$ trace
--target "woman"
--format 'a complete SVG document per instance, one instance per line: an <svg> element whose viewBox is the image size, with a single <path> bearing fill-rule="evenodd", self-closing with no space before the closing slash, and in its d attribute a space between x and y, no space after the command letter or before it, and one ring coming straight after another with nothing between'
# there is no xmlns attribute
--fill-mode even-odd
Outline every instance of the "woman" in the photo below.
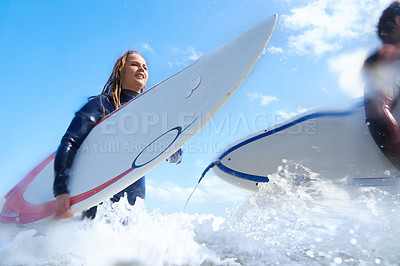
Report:
<svg viewBox="0 0 400 266"><path fill-rule="evenodd" d="M145 59L136 51L129 51L117 59L111 75L99 96L92 97L87 104L80 109L76 114L62 139L56 154L54 167L55 175L53 190L56 201L56 219L67 218L74 216L70 211L70 200L68 186L69 172L73 163L74 158L77 151L86 137L96 124L103 118L126 103L144 90L148 79L148 70ZM111 199L114 203L127 193L128 201L133 206L137 197L145 198L145 178L143 177L116 195ZM97 208L94 207L84 213L86 217L94 218ZM173 155L172 163L180 163L181 159L181 150Z"/></svg>
<svg viewBox="0 0 400 266"><path fill-rule="evenodd" d="M364 66L364 71L366 75L366 84L364 92L366 119L369 129L374 140L387 157L396 167L400 169L400 132L398 122L392 111L398 102L400 79L400 1L394 1L382 14L379 21L377 33L383 44L381 48L366 60Z"/></svg>

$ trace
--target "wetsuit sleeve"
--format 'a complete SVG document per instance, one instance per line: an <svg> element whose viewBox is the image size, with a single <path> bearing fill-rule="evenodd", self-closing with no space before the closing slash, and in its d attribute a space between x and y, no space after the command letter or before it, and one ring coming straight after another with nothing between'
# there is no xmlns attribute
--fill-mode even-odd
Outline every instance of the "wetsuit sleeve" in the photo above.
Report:
<svg viewBox="0 0 400 266"><path fill-rule="evenodd" d="M69 173L77 151L87 136L97 123L107 114L111 112L110 107L110 103L105 96L99 96L92 99L76 113L72 121L63 137L56 153L54 164L55 177L53 187L54 196L65 193L69 193L68 188Z"/></svg>

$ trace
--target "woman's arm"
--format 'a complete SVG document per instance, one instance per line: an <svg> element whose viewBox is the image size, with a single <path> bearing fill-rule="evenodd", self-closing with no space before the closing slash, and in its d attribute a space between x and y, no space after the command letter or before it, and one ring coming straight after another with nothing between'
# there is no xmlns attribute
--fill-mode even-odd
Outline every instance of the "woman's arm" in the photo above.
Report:
<svg viewBox="0 0 400 266"><path fill-rule="evenodd" d="M105 96L100 96L92 99L76 113L71 123L63 137L56 153L54 164L55 177L53 187L53 192L56 199L56 217L62 218L68 216L69 210L69 197L68 184L70 172L76 153L87 136L94 127L104 116L112 111L113 107Z"/></svg>

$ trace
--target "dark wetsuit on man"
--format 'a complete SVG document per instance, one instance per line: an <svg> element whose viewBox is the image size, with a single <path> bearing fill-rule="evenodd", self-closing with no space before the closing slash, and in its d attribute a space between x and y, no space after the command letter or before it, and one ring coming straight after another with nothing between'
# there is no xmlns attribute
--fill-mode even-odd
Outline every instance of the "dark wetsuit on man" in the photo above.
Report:
<svg viewBox="0 0 400 266"><path fill-rule="evenodd" d="M365 88L364 94L366 117L366 121L370 132L375 142L391 162L400 170L400 150L399 127L398 123L392 112L392 111L398 103L399 96L400 66L400 57L396 58L395 54L386 52L394 49L391 47L383 47L367 59L364 64L364 72L367 82Z"/></svg>
<svg viewBox="0 0 400 266"><path fill-rule="evenodd" d="M57 151L54 163L55 177L53 188L54 196L69 192L67 187L69 178L69 173L77 151L89 133L99 121L116 109L114 105L106 95L100 95L94 97L76 113L71 123L61 141L61 143ZM145 177L142 177L134 183L118 193L111 198L111 201L117 202L126 192L128 201L131 205L135 205L136 197L145 198ZM138 92L127 90L122 90L121 97L121 104L125 104L139 94ZM87 217L94 217L97 209L96 206L83 213Z"/></svg>

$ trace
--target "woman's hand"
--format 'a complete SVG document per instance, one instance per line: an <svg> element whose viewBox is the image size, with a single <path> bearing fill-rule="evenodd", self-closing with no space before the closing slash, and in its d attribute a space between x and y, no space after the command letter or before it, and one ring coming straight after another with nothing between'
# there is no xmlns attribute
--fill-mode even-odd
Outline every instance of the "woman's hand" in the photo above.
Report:
<svg viewBox="0 0 400 266"><path fill-rule="evenodd" d="M56 210L54 218L58 220L59 219L71 218L75 216L75 214L71 213L70 210L70 198L68 193L65 193L63 194L58 195L55 197L56 201Z"/></svg>

